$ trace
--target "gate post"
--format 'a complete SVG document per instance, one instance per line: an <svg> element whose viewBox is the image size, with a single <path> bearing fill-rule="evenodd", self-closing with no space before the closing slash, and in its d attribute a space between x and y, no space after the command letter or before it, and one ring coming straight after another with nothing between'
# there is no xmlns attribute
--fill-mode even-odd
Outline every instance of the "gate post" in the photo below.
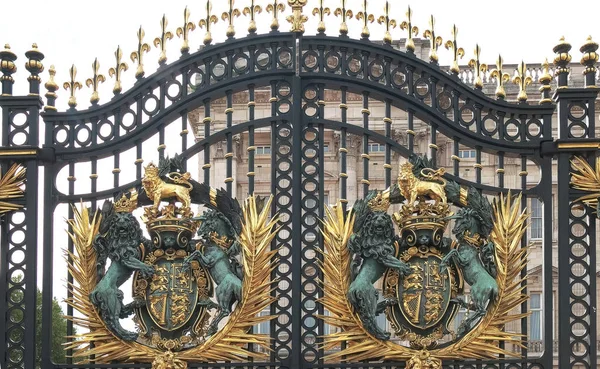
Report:
<svg viewBox="0 0 600 369"><path fill-rule="evenodd" d="M581 62L586 68L585 88L568 88L568 82L571 45L561 39L560 43L553 49L556 54L554 62L557 68L558 86L553 99L558 103L558 120L559 138L557 142L558 158L558 259L559 281L558 285L559 307L558 332L559 341L558 350L558 368L570 368L576 366L595 368L597 364L596 341L596 211L575 200L582 195L581 191L571 188L571 161L574 156L579 156L588 160L593 166L600 143L595 134L595 101L600 90L593 85L596 70L594 66L597 59L589 56L596 51L589 42L580 49L583 54Z"/></svg>
<svg viewBox="0 0 600 369"><path fill-rule="evenodd" d="M39 92L40 79L39 75L43 70L42 60L44 56L34 43L32 50L25 53L28 59L24 66L30 73L29 80L29 96L12 96L13 74L17 68L15 62L17 58L7 45L0 55L2 90L0 105L2 109L2 144L0 150L0 161L3 176L12 164L18 164L26 170L25 176L24 195L22 199L10 200L19 205L18 209L2 215L0 239L0 293L5 303L0 304L0 367L8 369L19 368L34 369L36 365L36 340L37 254L38 185L39 125L39 111L43 105Z"/></svg>

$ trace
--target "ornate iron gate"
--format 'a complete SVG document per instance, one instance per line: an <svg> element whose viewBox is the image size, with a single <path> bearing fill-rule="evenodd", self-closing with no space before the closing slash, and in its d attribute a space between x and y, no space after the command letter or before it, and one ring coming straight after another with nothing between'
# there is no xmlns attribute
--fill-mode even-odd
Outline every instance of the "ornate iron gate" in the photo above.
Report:
<svg viewBox="0 0 600 369"><path fill-rule="evenodd" d="M142 367L150 364L51 363L51 329L53 289L53 276L66 272L54 266L54 260L64 245L72 252L73 242L54 231L62 228L58 222L74 216L72 208L63 205L84 202L95 209L100 202L141 184L144 161L163 159L171 146L187 161L197 157L204 184L223 186L228 194L236 196L233 150L236 134L248 135L248 194L255 193L255 134L269 131L271 149L270 190L274 197L271 212L280 216L280 228L272 246L279 249L279 265L271 275L279 281L275 292L279 300L271 305L270 313L278 317L270 323L271 350L269 362L189 364L200 368L298 368L403 367L405 362L323 363L324 351L319 345L327 327L318 316L323 314L320 263L322 243L319 220L325 217L325 134L334 130L339 137L339 198L344 209L357 198L349 198L348 168L350 137L359 137L362 164L361 191L352 191L357 197L370 191L370 142L385 145L385 188L393 184L392 154L408 157L415 152L416 121L428 126L429 156L435 160L438 152L437 138L442 135L453 141L452 169L445 178L490 194L506 193L504 161L515 160L521 164L519 187L524 199L537 197L543 204L543 291L552 291L552 228L558 223L559 291L558 347L552 347L553 308L544 309L543 354L529 355L526 344L520 351L524 358L463 361L444 360L444 368L552 368L557 353L559 367L596 368L596 262L595 211L576 200L583 193L570 185L571 158L576 155L594 161L600 142L595 136L595 68L597 44L589 43L583 47L586 81L585 89L568 87L570 46L564 42L555 47L558 87L551 98L552 79L547 66L541 79L541 104L527 104L527 95L519 95L519 103L506 102L501 89L495 101L483 95L478 57L474 59L475 90L460 80L458 64L446 71L437 64L435 34L429 62L416 58L410 31L405 52L391 47L388 36L383 43L369 40L367 8L363 9L364 28L361 41L348 38L342 25L340 37L326 36L323 22L316 36L303 35L302 1L288 1L292 9L292 32L279 32L276 14L271 33L259 36L250 26L250 36L235 39L231 13L227 42L213 45L207 31L206 46L193 53L183 46L181 58L169 64L161 58L159 70L145 78L143 67L144 40L140 28L136 77L138 81L129 91L121 92L119 77L122 70L119 49L115 68L110 72L117 75L113 100L100 105L95 94L90 109L76 110L76 69L71 70L69 110L59 113L54 106L58 88L51 69L45 108L40 92L43 54L35 48L26 54L30 89L29 96L11 96L16 56L7 49L2 52L2 147L0 154L3 176L15 162L27 170L23 197L7 200L12 207L3 215L0 262L1 327L0 362L4 368L35 368L36 315L41 313L42 326L40 351L42 367ZM211 183L211 147L225 141L225 183ZM462 179L459 172L459 148L470 148L475 152L474 181ZM234 124L233 95L244 91L247 97L247 121ZM405 144L393 136L393 109L406 111ZM270 114L255 119L256 91L269 91ZM482 154L497 162L496 179L487 185L482 178ZM362 125L349 121L348 98L360 96ZM552 202L552 159L558 158L558 201ZM42 310L36 310L36 289L39 266L43 271ZM189 113L199 108L204 116L195 133L189 123ZM374 130L371 104L383 105L384 117ZM528 186L528 163L539 166L538 183ZM224 113L223 128L211 129L216 114ZM339 91L340 101L326 101L327 90ZM558 108L558 137L553 136L552 118ZM552 293L543 293L543 306L553 307ZM77 180L89 175L85 189L75 186ZM521 318L520 332L528 333L527 318ZM146 142L157 142L157 152L147 150ZM40 115L43 119L45 134L40 144ZM96 68L91 83L95 88L100 77ZM573 223L583 227L583 234L572 231ZM575 284L584 286L583 293L573 293ZM553 221L552 207L558 206L558 219ZM199 139L189 146L189 137L193 132ZM210 13L202 24L210 31ZM99 171L108 166L112 174L102 175ZM522 94L527 85L522 69ZM324 8L315 10L322 22ZM520 308L524 314L529 309L525 301ZM339 11L345 21L347 10L342 7ZM326 104L338 110L329 115ZM111 175L112 185L102 188ZM225 110L216 112L214 106L224 106ZM504 78L499 65L500 87ZM576 343L587 349L575 351ZM381 20L389 28L389 17ZM164 28L160 47L164 48ZM38 227L44 231L39 239Z"/></svg>

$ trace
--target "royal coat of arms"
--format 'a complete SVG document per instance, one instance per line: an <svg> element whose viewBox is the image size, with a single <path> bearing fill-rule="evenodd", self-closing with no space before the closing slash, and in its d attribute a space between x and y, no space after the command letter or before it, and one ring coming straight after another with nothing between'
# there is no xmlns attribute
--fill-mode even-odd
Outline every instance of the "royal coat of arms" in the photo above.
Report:
<svg viewBox="0 0 600 369"><path fill-rule="evenodd" d="M414 156L400 167L397 183L383 191L372 191L355 203L351 212L345 215L340 204L328 212L323 231L325 241L323 270L325 292L321 302L330 313L322 318L329 324L339 327L340 331L326 336L323 343L326 349L341 348L327 357L331 360L345 359L351 361L370 359L406 360L408 368L441 368L441 358L489 358L499 354L515 356L497 344L500 340L519 346L521 340L503 329L506 322L522 317L511 312L528 298L520 288L522 280L520 275L526 264L526 249L521 247L527 216L520 208L520 197L502 196L492 203L475 188L462 188L458 183L445 179L443 169L436 169L426 157ZM377 317L384 313L395 334L396 342L391 340L391 333L379 324ZM459 308L469 311L468 317L458 324L454 322ZM388 210L393 203L400 204L398 211L388 215ZM451 231L453 237L445 237L450 221L454 221ZM348 343L344 349L338 345L343 340Z"/></svg>
<svg viewBox="0 0 600 369"><path fill-rule="evenodd" d="M68 317L85 330L68 347L74 349L74 356L84 362L136 361L151 362L155 368L185 368L188 361L245 360L249 357L264 358L270 340L266 335L250 333L252 326L273 318L255 316L274 301L270 276L276 251L269 249L277 220L268 217L270 198L265 202L249 196L243 207L223 190L218 190L192 180L190 173L182 170L181 159L177 157L146 166L140 187L119 196L114 202L108 201L91 217L88 208L74 209L75 217L69 221L75 252L70 255L69 269L74 281L70 286L74 297L66 301L84 317ZM142 221L150 238L145 237L139 222L133 213L139 207L143 208ZM132 296L127 299L120 287L130 280L132 284ZM191 209L192 204L202 205L207 209L197 216ZM135 329L127 328L120 321L132 316ZM264 349L251 351L246 348L250 342Z"/></svg>

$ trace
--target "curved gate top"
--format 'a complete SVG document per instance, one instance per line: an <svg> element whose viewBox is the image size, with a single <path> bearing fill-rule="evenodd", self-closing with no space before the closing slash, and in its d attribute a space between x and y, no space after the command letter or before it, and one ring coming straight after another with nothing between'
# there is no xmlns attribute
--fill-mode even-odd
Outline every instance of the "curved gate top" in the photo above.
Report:
<svg viewBox="0 0 600 369"><path fill-rule="evenodd" d="M140 26L136 51L115 50L116 64L106 71L113 84L113 99L100 105L99 84L109 82L96 60L86 85L91 89L90 108L77 110L78 90L83 87L74 65L69 69L69 80L60 85L51 66L44 77L43 54L35 46L25 54L29 86L28 96L12 96L17 57L7 45L0 53L2 125L0 197L1 232L0 237L0 363L3 368L183 367L216 368L484 367L505 368L597 368L596 221L600 184L600 170L595 160L600 141L596 138L598 45L589 38L581 48L581 65L572 63L571 46L563 39L554 47L555 59L538 65L485 65L477 46L466 67L460 64L465 51L457 42L455 26L448 41L437 36L433 19L421 38L409 11L397 23L386 0L384 14L377 18L368 2L343 1L336 10L320 4L310 11L318 24L315 36L304 30L309 16L306 0L264 3L272 32L256 34L260 2L249 0L237 9L231 0L223 15L213 14L209 0L199 23L205 44L193 52L188 36L196 27L186 7L183 26L171 29L163 16L160 35L153 42L159 54L159 68L149 76L144 69L151 47ZM400 233L390 251L398 261L424 273L405 280L388 259L370 287L341 284L376 259L355 250L362 229L352 229L346 211L360 215L361 211L393 210ZM133 219L142 204L149 241L134 238L133 257L108 251L121 229L91 216L98 208L106 219L125 213ZM477 250L476 263L488 268L491 288L496 285L502 292L478 305L477 278L471 277L461 243ZM470 211L495 219L493 231L466 234L444 227ZM66 298L66 358L55 344L53 297ZM389 204L412 197L399 180L408 161L423 171L416 173L426 190L414 189L412 207ZM227 25L226 41L214 44L211 30L219 15ZM167 62L166 49L176 34L181 40L181 58ZM417 247L409 239L425 229L441 233ZM235 38L238 15L248 16L248 35ZM59 87L67 89L69 110L56 111ZM220 269L209 259L225 250L229 258L227 269ZM442 44L453 56L452 64L444 67L437 62ZM137 332L130 332L119 319L135 313ZM499 197L487 210L488 197L520 193L514 203ZM134 72L136 83L127 90L121 75ZM386 307L368 319L362 317L369 305ZM517 214L521 208L531 214L529 230ZM384 30L383 41L369 38L373 26ZM348 38L348 26L361 28L361 39ZM274 197L261 212L262 202L251 196ZM428 266L450 263L443 274ZM506 308L489 323L489 310ZM291 24L289 33L278 30L284 19ZM362 289L375 292L375 299L360 296ZM429 309L436 297L444 312ZM485 323L489 330L467 341ZM500 234L513 236L503 249ZM462 235L442 252L444 241ZM423 287L417 279L441 280ZM37 296L37 279L42 276L42 294ZM364 337L355 332L351 320L363 329ZM234 199L251 197L241 208ZM336 239L351 246L335 249ZM157 195L152 185L168 188ZM484 249L495 244L487 260ZM67 280L66 288L55 282L58 278ZM110 212L102 203L113 199ZM457 206L453 215L445 201ZM428 218L417 212L429 208ZM122 297L128 287L133 297Z"/></svg>

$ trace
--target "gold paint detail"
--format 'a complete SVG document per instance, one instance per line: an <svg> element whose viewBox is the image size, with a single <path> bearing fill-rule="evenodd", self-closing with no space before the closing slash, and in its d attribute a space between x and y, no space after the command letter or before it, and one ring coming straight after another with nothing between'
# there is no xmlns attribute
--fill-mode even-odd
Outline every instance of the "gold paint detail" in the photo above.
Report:
<svg viewBox="0 0 600 369"><path fill-rule="evenodd" d="M327 103L323 100L318 100L317 103L319 106L325 106L326 104Z"/></svg>
<svg viewBox="0 0 600 369"><path fill-rule="evenodd" d="M370 160L370 155L365 153L363 153L362 155L361 153L361 158L368 160Z"/></svg>
<svg viewBox="0 0 600 369"><path fill-rule="evenodd" d="M248 172L247 175L249 177L253 177L257 174L254 172Z"/></svg>
<svg viewBox="0 0 600 369"><path fill-rule="evenodd" d="M415 52L415 44L413 39L413 35L416 36L418 35L419 31L418 27L412 25L412 11L409 5L406 14L406 19L399 26L401 30L407 30L406 46L406 50L410 52Z"/></svg>
<svg viewBox="0 0 600 369"><path fill-rule="evenodd" d="M363 184L370 185L370 181L367 179L363 179L365 178L361 179L361 184Z"/></svg>
<svg viewBox="0 0 600 369"><path fill-rule="evenodd" d="M114 168L112 171L113 174L117 174L121 172L121 169L119 168Z"/></svg>
<svg viewBox="0 0 600 369"><path fill-rule="evenodd" d="M389 192L383 193L381 192L377 192L377 195L368 202L368 207L373 211L387 211L390 206Z"/></svg>
<svg viewBox="0 0 600 369"><path fill-rule="evenodd" d="M275 97L271 97L269 100L270 104L271 103L277 102L277 98Z"/></svg>
<svg viewBox="0 0 600 369"><path fill-rule="evenodd" d="M166 50L166 44L168 40L172 40L174 36L172 32L167 31L168 21L164 13L160 21L161 32L160 36L155 38L153 42L154 46L160 49L160 53L158 61L159 65L163 66L162 65L166 64L167 59Z"/></svg>
<svg viewBox="0 0 600 369"><path fill-rule="evenodd" d="M356 19L364 21L363 22L363 27L361 31L361 37L365 39L369 38L370 34L369 28L368 27L368 23L372 23L376 20L374 15L369 13L367 9L368 5L368 0L363 0L362 2L363 6L362 7L363 9L356 14Z"/></svg>
<svg viewBox="0 0 600 369"><path fill-rule="evenodd" d="M410 135L415 136L416 134L417 133L413 130L408 129L407 131L406 129L406 133Z"/></svg>
<svg viewBox="0 0 600 369"><path fill-rule="evenodd" d="M340 103L342 104L339 104L339 108L342 109L348 109L348 105L344 103Z"/></svg>
<svg viewBox="0 0 600 369"><path fill-rule="evenodd" d="M336 17L340 17L341 21L339 29L339 33L342 35L347 35L348 32L347 19L353 17L353 13L351 9L346 9L346 1L348 0L340 0L341 4L341 6L335 9L334 14Z"/></svg>
<svg viewBox="0 0 600 369"><path fill-rule="evenodd" d="M137 33L138 45L136 50L129 55L133 63L137 61L137 67L135 75L136 79L141 79L145 73L144 68L144 64L143 59L144 53L148 53L150 50L150 45L143 41L145 33L142 27L140 26Z"/></svg>
<svg viewBox="0 0 600 369"><path fill-rule="evenodd" d="M437 150L439 150L439 146L435 144L431 143L430 145L429 143L429 148Z"/></svg>
<svg viewBox="0 0 600 369"><path fill-rule="evenodd" d="M474 50L474 58L469 61L468 65L472 68L475 75L473 82L475 89L479 89L483 88L483 84L482 73L486 73L488 69L487 64L481 63L480 58L481 48L477 43Z"/></svg>
<svg viewBox="0 0 600 369"><path fill-rule="evenodd" d="M160 151L166 149L166 144L161 144L157 147L157 151Z"/></svg>
<svg viewBox="0 0 600 369"><path fill-rule="evenodd" d="M247 104L248 107L252 107L256 105L255 101L249 101Z"/></svg>
<svg viewBox="0 0 600 369"><path fill-rule="evenodd" d="M92 94L90 100L91 104L97 104L100 100L99 96L98 91L99 84L106 81L105 75L99 73L100 65L96 57L92 65L93 74L92 78L88 78L86 81L86 87L92 87Z"/></svg>
<svg viewBox="0 0 600 369"><path fill-rule="evenodd" d="M384 7L384 14L380 16L376 21L380 24L384 24L385 28L385 33L383 39L386 44L391 44L392 40L391 32L390 31L398 25L395 19L390 18L389 14L390 12L390 5L388 0L386 0Z"/></svg>
<svg viewBox="0 0 600 369"><path fill-rule="evenodd" d="M130 213L134 211L138 206L138 201L137 203L138 196L137 192L133 192L131 196L127 197L124 193L117 201L114 202L114 208L115 212L123 212Z"/></svg>
<svg viewBox="0 0 600 369"><path fill-rule="evenodd" d="M438 63L438 48L442 45L443 41L442 37L436 36L435 31L435 19L433 15L431 15L429 20L429 24L430 28L424 31L423 37L430 40L430 47L429 56L430 62L434 63Z"/></svg>
<svg viewBox="0 0 600 369"><path fill-rule="evenodd" d="M234 112L234 109L231 107L227 107L229 108L226 108L224 112L225 114L229 114Z"/></svg>
<svg viewBox="0 0 600 369"><path fill-rule="evenodd" d="M267 4L266 10L268 13L272 13L272 17L271 24L270 26L271 30L276 31L279 29L279 13L284 11L285 9L285 4L279 2L279 0L272 0L272 3Z"/></svg>
<svg viewBox="0 0 600 369"><path fill-rule="evenodd" d="M224 182L225 183L231 183L235 180L231 177L229 177L225 179Z"/></svg>
<svg viewBox="0 0 600 369"><path fill-rule="evenodd" d="M476 164L473 164L473 167L477 169L481 169L483 168L482 164L478 163L474 163Z"/></svg>
<svg viewBox="0 0 600 369"><path fill-rule="evenodd" d="M506 323L524 318L527 314L515 313L514 309L527 301L527 296L522 292L521 285L526 280L520 276L527 265L527 248L521 248L521 242L514 242L521 239L525 233L528 216L521 209L521 196L512 197L509 193L506 197L502 194L493 204L493 213L495 221L489 240L495 244L498 269L498 297L490 303L488 312L472 330L449 345L441 348L431 349L425 355L423 351L400 345L390 340L385 341L379 340L368 333L349 302L345 297L351 281L352 258L348 249L347 244L353 232L355 215L352 211L346 216L340 201L334 208L327 207L322 229L324 240L323 261L321 268L324 280L323 286L324 290L323 297L318 300L330 314L326 316L319 316L328 324L340 329L336 332L323 336L323 350L330 353L323 359L327 362L335 362L342 359L351 362L373 359L388 361L407 361L411 369L424 368L427 361L439 363L438 359L476 359L495 358L499 355L510 357L520 357L520 353L499 347L497 342L504 341L520 347L522 338L504 330ZM346 348L339 350L339 344L342 340L347 342ZM420 361L411 360L416 354ZM440 368L432 364L431 368Z"/></svg>
<svg viewBox="0 0 600 369"><path fill-rule="evenodd" d="M505 173L505 170L502 168L500 168L496 170L497 175L498 174L502 174Z"/></svg>
<svg viewBox="0 0 600 369"><path fill-rule="evenodd" d="M460 189L459 200L462 205L465 206L467 205L468 194L468 190L465 188L461 187Z"/></svg>
<svg viewBox="0 0 600 369"><path fill-rule="evenodd" d="M144 162L144 159L142 158L137 158L134 162L134 164L140 164Z"/></svg>
<svg viewBox="0 0 600 369"><path fill-rule="evenodd" d="M347 173L341 172L339 175L340 178L348 178L348 177Z"/></svg>
<svg viewBox="0 0 600 369"><path fill-rule="evenodd" d="M250 20L248 28L248 32L251 33L255 33L257 29L257 26L255 18L256 15L262 12L262 7L259 5L255 4L255 0L251 0L250 5L250 6L245 7L242 11L245 16L250 16Z"/></svg>
<svg viewBox="0 0 600 369"><path fill-rule="evenodd" d="M202 168L202 169L206 169L204 170L211 168L211 164L209 163L207 163L203 165Z"/></svg>
<svg viewBox="0 0 600 369"><path fill-rule="evenodd" d="M383 165L384 169L392 169L392 165L387 163L386 163Z"/></svg>
<svg viewBox="0 0 600 369"><path fill-rule="evenodd" d="M49 77L48 81L44 84L44 87L48 90L45 96L48 99L56 98L57 96L56 92L59 88L59 87L55 81L56 70L54 66L55 65L51 65L48 71ZM51 110L56 111L56 107L47 105L44 108L45 111Z"/></svg>
<svg viewBox="0 0 600 369"><path fill-rule="evenodd" d="M256 146L248 146L247 151L250 152L254 151L256 150Z"/></svg>
<svg viewBox="0 0 600 369"><path fill-rule="evenodd" d="M303 7L307 4L308 0L288 0L288 4L292 10L292 15L287 16L286 19L291 25L290 30L292 32L299 33L303 34L305 30L304 23L308 22L308 18L303 12Z"/></svg>
<svg viewBox="0 0 600 369"><path fill-rule="evenodd" d="M461 161L461 157L460 159L457 155L452 155L451 158L451 159L459 162Z"/></svg>
<svg viewBox="0 0 600 369"><path fill-rule="evenodd" d="M190 133L189 132L187 129L185 129L180 132L180 136L184 136Z"/></svg>
<svg viewBox="0 0 600 369"><path fill-rule="evenodd" d="M123 53L119 45L114 53L116 62L115 66L110 68L108 72L110 78L114 77L115 81L113 89L113 93L116 95L122 91L121 78L121 73L128 70L128 65L126 62L122 62Z"/></svg>
<svg viewBox="0 0 600 369"><path fill-rule="evenodd" d="M555 55L553 62L556 67L555 72L556 76L563 74L568 74L570 71L569 63L571 62L572 58L569 52L572 46L567 42L565 40L564 36L559 39L559 43L553 48ZM567 88L567 85L560 85L559 88Z"/></svg>
<svg viewBox="0 0 600 369"><path fill-rule="evenodd" d="M69 91L70 97L69 95L68 105L73 109L77 106L77 102L75 94L77 90L83 88L80 82L76 81L77 69L74 64L73 64L69 70L70 81L64 83L63 86L64 89Z"/></svg>
<svg viewBox="0 0 600 369"><path fill-rule="evenodd" d="M392 119L389 117L384 117L383 120L384 123L389 123L389 124L393 123Z"/></svg>
<svg viewBox="0 0 600 369"><path fill-rule="evenodd" d="M451 32L452 36L452 40L447 40L444 46L448 50L452 49L453 55L453 61L450 70L452 73L457 74L461 71L458 64L458 60L462 58L465 54L463 47L458 47L457 41L457 37L458 29L454 24Z"/></svg>
<svg viewBox="0 0 600 369"><path fill-rule="evenodd" d="M182 26L181 26L176 29L176 33L179 38L182 38L182 45L180 49L181 53L184 54L188 53L190 49L189 42L189 32L194 31L196 27L195 23L194 23L189 20L190 16L190 12L187 6L186 6L183 13L183 22Z"/></svg>
<svg viewBox="0 0 600 369"><path fill-rule="evenodd" d="M228 38L232 38L235 36L234 19L241 15L240 9L235 8L235 0L228 0L228 6L229 4L228 10L222 13L221 18L224 21L228 21L228 26L226 31L226 35Z"/></svg>
<svg viewBox="0 0 600 369"><path fill-rule="evenodd" d="M370 110L365 108L366 109L362 109L361 112L363 114L370 115L371 111L370 113Z"/></svg>
<svg viewBox="0 0 600 369"><path fill-rule="evenodd" d="M517 71L517 75L513 78L513 82L519 86L519 92L517 97L518 101L523 102L527 101L528 97L526 91L526 87L533 82L532 77L527 75L527 68L526 64L522 61L518 66Z"/></svg>
<svg viewBox="0 0 600 369"><path fill-rule="evenodd" d="M490 77L496 79L497 85L495 93L497 98L502 99L506 98L505 86L504 88L504 83L510 80L509 74L504 72L503 67L503 58L499 54L496 63L496 68L491 71Z"/></svg>
<svg viewBox="0 0 600 369"><path fill-rule="evenodd" d="M207 123L211 123L212 121L212 117L204 117L202 121L202 123L207 124Z"/></svg>
<svg viewBox="0 0 600 369"><path fill-rule="evenodd" d="M324 6L324 0L319 0L319 7L315 7L312 12L313 16L317 16L318 14L319 20L319 24L318 22L317 30L319 33L323 33L326 31L326 27L324 19L325 14L330 16L331 12L330 8Z"/></svg>
<svg viewBox="0 0 600 369"><path fill-rule="evenodd" d="M91 179L96 179L98 178L98 174L92 174L88 177Z"/></svg>
<svg viewBox="0 0 600 369"><path fill-rule="evenodd" d="M73 356L79 364L88 363L90 355L96 356L94 363L103 364L115 361L153 363L153 369L185 369L188 361L218 362L229 361L238 362L250 359L257 360L267 360L270 339L267 335L248 333L248 327L272 320L273 316L257 316L257 313L269 307L277 299L272 293L275 287L272 283L264 283L271 280L271 271L277 267L276 257L278 250L270 250L271 242L276 235L278 218L269 218L272 195L260 212L254 197L247 198L242 210L243 220L239 240L245 273L242 288L242 295L227 323L216 333L197 346L181 351L173 352L172 349L185 342L164 342L157 344L156 348L136 342L119 340L105 325L88 297L98 283L96 272L97 256L92 244L100 230L101 216L100 211L90 215L89 209L81 203L79 207L73 207L74 218L67 221L71 231L69 235L74 245L74 252L66 251L70 261L67 266L69 273L73 278L73 282L68 282L68 286L73 293L67 300L67 304L76 310L78 315L66 317L83 328L64 348L73 351ZM246 348L250 342L261 349L250 351Z"/></svg>
<svg viewBox="0 0 600 369"><path fill-rule="evenodd" d="M69 176L68 175L67 180L71 182L75 182L76 181L76 177L74 176Z"/></svg>
<svg viewBox="0 0 600 369"><path fill-rule="evenodd" d="M528 172L526 171L520 171L519 174L519 176L527 176L528 174Z"/></svg>
<svg viewBox="0 0 600 369"><path fill-rule="evenodd" d="M37 150L33 149L34 150L4 150L0 147L0 157L3 156L32 156L37 155Z"/></svg>
<svg viewBox="0 0 600 369"><path fill-rule="evenodd" d="M4 200L21 198L24 196L24 192L22 188L25 182L26 176L26 169L19 164L12 164L4 175L0 177L0 214L2 214L22 208L22 205L10 203Z"/></svg>
<svg viewBox="0 0 600 369"><path fill-rule="evenodd" d="M561 142L563 143L558 143L558 149L600 149L600 142Z"/></svg>
<svg viewBox="0 0 600 369"><path fill-rule="evenodd" d="M218 17L212 13L212 3L210 0L206 0L206 6L205 4L206 14L206 18L199 20L199 28L205 28L206 32L203 41L204 45L208 45L212 42L211 25L216 24L218 21Z"/></svg>
<svg viewBox="0 0 600 369"><path fill-rule="evenodd" d="M231 152L229 152L225 154L224 157L225 158L231 158L235 155Z"/></svg>
<svg viewBox="0 0 600 369"><path fill-rule="evenodd" d="M210 201L211 205L216 206L217 206L217 190L212 187L210 187L209 194Z"/></svg>
<svg viewBox="0 0 600 369"><path fill-rule="evenodd" d="M573 189L580 190L588 193L580 197L575 202L582 202L591 208L595 213L598 206L598 199L600 196L600 160L596 159L595 160L594 166L590 165L587 160L579 156L575 156L571 161L571 179L570 184Z"/></svg>
<svg viewBox="0 0 600 369"><path fill-rule="evenodd" d="M348 153L348 149L344 147L342 147L338 149L338 152L343 153Z"/></svg>

